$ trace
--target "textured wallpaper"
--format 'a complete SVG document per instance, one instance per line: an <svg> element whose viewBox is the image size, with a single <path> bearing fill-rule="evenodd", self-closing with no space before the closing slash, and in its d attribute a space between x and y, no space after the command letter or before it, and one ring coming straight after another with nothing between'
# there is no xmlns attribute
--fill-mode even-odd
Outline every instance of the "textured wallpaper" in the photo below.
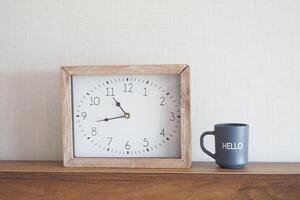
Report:
<svg viewBox="0 0 300 200"><path fill-rule="evenodd" d="M213 124L224 122L244 122L250 124L250 146L249 157L250 161L300 161L300 2L295 0L264 0L258 1L246 0L238 1L232 0L210 1L159 0L97 1L58 0L48 1L29 0L25 1L8 1L0 0L0 160L62 160L62 142L60 117L59 66L70 64L150 64L185 63L191 65L192 107L193 160L211 160L199 148L199 137L201 132L213 129ZM206 146L213 150L213 137L208 137Z"/></svg>

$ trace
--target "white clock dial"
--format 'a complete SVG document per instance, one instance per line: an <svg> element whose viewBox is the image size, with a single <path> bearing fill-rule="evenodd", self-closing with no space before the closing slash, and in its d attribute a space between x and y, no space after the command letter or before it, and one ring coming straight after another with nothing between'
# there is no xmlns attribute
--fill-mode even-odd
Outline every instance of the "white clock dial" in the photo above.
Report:
<svg viewBox="0 0 300 200"><path fill-rule="evenodd" d="M180 75L102 75L97 76L73 75L72 80L73 114L74 153L75 157L169 157L178 158L181 156L180 139L180 119L181 115L180 110Z"/></svg>

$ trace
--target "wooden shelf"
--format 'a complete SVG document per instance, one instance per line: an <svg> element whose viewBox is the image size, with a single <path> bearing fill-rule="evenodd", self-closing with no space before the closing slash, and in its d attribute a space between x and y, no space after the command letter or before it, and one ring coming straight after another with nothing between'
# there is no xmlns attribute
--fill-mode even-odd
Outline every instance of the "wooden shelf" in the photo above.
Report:
<svg viewBox="0 0 300 200"><path fill-rule="evenodd" d="M155 173L162 174L300 174L300 163L262 163L258 162L254 163L249 163L247 167L243 169L223 169L218 167L215 163L211 162L193 162L192 168L186 169L143 169L121 168L69 168L63 167L62 162L56 161L0 161L0 174L11 172L38 173L62 173L66 174L71 173L112 173L120 173L143 174L151 174Z"/></svg>
<svg viewBox="0 0 300 200"><path fill-rule="evenodd" d="M105 199L195 199L202 197L208 199L276 199L300 199L300 163L249 163L248 167L244 169L222 169L213 163L203 162L196 162L191 169L128 169L116 168L112 169L106 168L64 168L60 162L10 161L0 161L0 199L87 199L101 197Z"/></svg>

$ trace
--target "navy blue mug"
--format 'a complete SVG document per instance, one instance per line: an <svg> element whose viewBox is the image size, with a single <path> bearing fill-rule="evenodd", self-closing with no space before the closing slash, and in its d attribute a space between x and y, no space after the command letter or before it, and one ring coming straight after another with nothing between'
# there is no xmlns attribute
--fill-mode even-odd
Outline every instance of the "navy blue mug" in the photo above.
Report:
<svg viewBox="0 0 300 200"><path fill-rule="evenodd" d="M215 131L207 131L202 134L200 138L200 145L203 151L215 160L218 165L223 168L242 168L246 166L248 162L248 151L249 125L245 124L235 123L227 123L223 124L215 124ZM205 148L204 143L204 137L207 135L214 135L215 139L215 154L212 153Z"/></svg>

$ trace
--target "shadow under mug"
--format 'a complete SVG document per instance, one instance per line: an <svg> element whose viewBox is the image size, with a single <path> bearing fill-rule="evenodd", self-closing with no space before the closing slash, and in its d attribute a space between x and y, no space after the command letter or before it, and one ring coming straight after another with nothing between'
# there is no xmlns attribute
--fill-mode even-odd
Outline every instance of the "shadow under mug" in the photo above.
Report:
<svg viewBox="0 0 300 200"><path fill-rule="evenodd" d="M226 123L224 124L215 124L215 131L207 131L202 134L200 138L200 145L202 150L208 155L213 158L220 167L225 168L243 168L248 162L248 147L249 129L249 125L245 124L235 123ZM215 154L212 153L205 148L204 143L204 137L207 135L214 135L215 139Z"/></svg>

